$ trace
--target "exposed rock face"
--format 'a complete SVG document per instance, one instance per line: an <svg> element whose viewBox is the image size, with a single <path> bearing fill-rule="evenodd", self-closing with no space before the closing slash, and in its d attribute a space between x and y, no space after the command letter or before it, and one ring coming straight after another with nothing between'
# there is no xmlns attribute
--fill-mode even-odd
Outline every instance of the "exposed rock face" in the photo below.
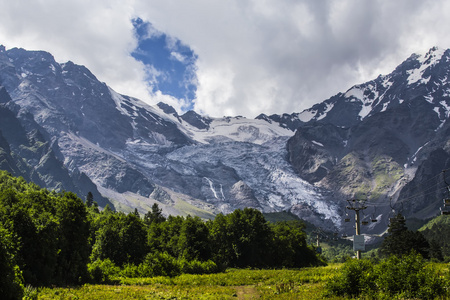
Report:
<svg viewBox="0 0 450 300"><path fill-rule="evenodd" d="M191 110L182 115L181 118L188 123L195 127L199 129L209 129L209 124L213 121L209 118L206 118L201 116L194 111Z"/></svg>
<svg viewBox="0 0 450 300"><path fill-rule="evenodd" d="M288 154L288 158L301 177L311 182L317 182L323 179L335 165L338 160L344 155L348 139L348 129L343 129L331 124L315 124L311 125L303 125L287 143Z"/></svg>
<svg viewBox="0 0 450 300"><path fill-rule="evenodd" d="M235 207L239 208L252 207L258 206L258 202L253 193L253 190L246 184L242 181L238 181L232 186L230 190L230 194L232 197L234 203L231 203L232 206Z"/></svg>
<svg viewBox="0 0 450 300"><path fill-rule="evenodd" d="M172 107L163 103L153 106L115 92L104 83L99 82L88 69L70 62L58 64L49 53L19 49L6 50L2 47L0 53L0 107L0 167L49 188L73 190L83 197L90 191L102 206L110 202L99 194L97 188L121 208L135 206L144 214L155 200L171 213L191 213L207 216L220 212L227 213L237 208L254 207L266 212L288 210L318 225L340 228L346 200L353 197L368 199L372 205L367 211L368 215L377 215L382 222L389 218L391 196L396 208L416 217L424 218L438 212L443 182L435 183L432 193L425 193L429 180L448 166L450 126L447 121L450 113L450 52L432 48L425 56L413 55L389 74L350 88L347 92L338 94L300 113L267 116L263 114L252 120L241 117L207 118L191 110L180 116ZM383 231L386 224L379 221L371 230Z"/></svg>
<svg viewBox="0 0 450 300"><path fill-rule="evenodd" d="M449 83L450 63L450 51L433 48L425 56L413 55L390 74L351 88L345 93L339 94L299 114L292 114L291 118L304 121L298 126L297 133L287 142L288 158L299 175L317 185L337 192L337 196L341 201L354 197L368 199L378 208L377 213L389 214L390 208L389 198L393 198L395 208L415 217L426 218L437 213L442 202L444 183L434 179L433 188L434 193L426 193L428 177L435 176L448 167L445 148L449 139L448 120L450 109L450 87Z"/></svg>
<svg viewBox="0 0 450 300"><path fill-rule="evenodd" d="M167 192L162 189L158 187L156 187L153 191L151 195L151 197L161 203L168 205L173 205L174 203L173 199L171 197Z"/></svg>
<svg viewBox="0 0 450 300"><path fill-rule="evenodd" d="M98 192L97 188L87 176L79 171L71 173L68 170L58 158L53 148L41 133L42 128L36 124L29 114L22 114L16 105L14 104L4 88L0 86L0 165L1 169L6 170L16 176L21 176L28 181L32 181L39 185L50 189L59 191L64 190L68 190L76 192L83 200L89 191L93 193L94 199L99 205L104 206L111 203ZM8 106L19 111L19 116L7 107ZM25 124L26 128L21 124Z"/></svg>
<svg viewBox="0 0 450 300"><path fill-rule="evenodd" d="M406 215L419 218L430 218L435 216L437 211L442 207L442 199L446 198L450 198L450 194L446 187L445 179L450 184L450 171L441 172L450 168L450 156L449 149L442 149L438 148L430 153L427 159L420 164L413 179L402 189L400 194L399 199L404 200L395 205L395 209L402 212Z"/></svg>

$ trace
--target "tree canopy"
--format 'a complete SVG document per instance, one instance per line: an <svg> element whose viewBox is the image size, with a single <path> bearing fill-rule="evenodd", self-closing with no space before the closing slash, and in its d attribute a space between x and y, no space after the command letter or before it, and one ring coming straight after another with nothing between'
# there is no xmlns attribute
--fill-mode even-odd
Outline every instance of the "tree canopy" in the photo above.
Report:
<svg viewBox="0 0 450 300"><path fill-rule="evenodd" d="M205 221L195 216L164 216L156 202L142 219L137 211L128 214L112 211L107 205L101 212L93 200L92 194L88 193L85 203L73 193L64 191L58 193L49 191L22 179L13 177L5 171L0 171L0 270L2 275L0 279L0 293L16 299L26 283L35 286L78 284L92 280L104 281L111 274L122 272L127 276L175 275L181 273L205 273L216 272L227 267L296 267L313 266L321 263L313 248L307 245L304 224L300 221L269 224L260 211L251 208L239 209L227 215L220 214L213 220Z"/></svg>

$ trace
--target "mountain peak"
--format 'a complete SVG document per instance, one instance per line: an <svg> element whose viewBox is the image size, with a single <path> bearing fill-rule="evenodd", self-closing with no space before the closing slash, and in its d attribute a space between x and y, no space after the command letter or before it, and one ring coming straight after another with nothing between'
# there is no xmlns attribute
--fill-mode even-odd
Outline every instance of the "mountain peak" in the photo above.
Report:
<svg viewBox="0 0 450 300"><path fill-rule="evenodd" d="M69 62L58 65L48 53L16 49L0 52L0 82L6 89L0 89L0 97L6 90L19 111L18 120L28 130L32 118L43 135L39 139L55 153L52 168L57 160L73 174L86 174L98 187L100 192L124 205L141 205L128 201L130 193L144 203L161 200L151 196L156 188L161 187L170 194L194 207L211 212L228 212L243 205L250 205L266 211L289 210L301 207L319 223L332 221L338 228L340 223L339 210L345 197L360 192L381 203L391 193L397 195L421 163L432 157L429 153L443 145L448 140L450 108L450 66L447 52L434 47L423 55L413 54L391 73L354 86L299 113L275 115L260 115L254 120L238 117L209 118L190 110L180 116L172 106L161 102L152 107L137 99L118 94L99 81L85 67ZM171 213L191 213L178 211L178 207L188 206L180 202L175 205L159 202ZM10 150L22 153L34 148L17 145ZM386 210L377 211L387 220L390 206L385 206ZM425 169L436 170L442 166L434 163ZM5 118L1 118L5 127L10 125ZM333 192L343 196L338 199L332 196ZM447 156L437 155L436 162Z"/></svg>
<svg viewBox="0 0 450 300"><path fill-rule="evenodd" d="M156 105L166 114L171 115L178 116L178 115L175 109L171 106L165 103L161 102L160 102Z"/></svg>

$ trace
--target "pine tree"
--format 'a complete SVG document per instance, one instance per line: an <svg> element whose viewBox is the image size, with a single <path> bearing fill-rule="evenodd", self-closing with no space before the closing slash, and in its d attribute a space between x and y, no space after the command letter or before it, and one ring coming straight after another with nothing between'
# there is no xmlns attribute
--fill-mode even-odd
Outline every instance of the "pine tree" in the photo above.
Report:
<svg viewBox="0 0 450 300"><path fill-rule="evenodd" d="M89 191L86 197L86 205L87 207L91 207L93 205L94 199L92 192Z"/></svg>
<svg viewBox="0 0 450 300"><path fill-rule="evenodd" d="M149 225L155 222L156 223L160 223L165 221L166 219L162 214L162 209L160 209L157 203L154 203L152 206L151 211L149 211L145 214L144 219L145 224Z"/></svg>
<svg viewBox="0 0 450 300"><path fill-rule="evenodd" d="M389 227L388 234L381 244L380 251L382 255L386 256L395 255L400 256L408 254L413 250L421 254L424 258L428 258L430 245L429 244L421 232L414 232L407 229L406 222L405 218L399 213L398 215L393 218L391 218Z"/></svg>

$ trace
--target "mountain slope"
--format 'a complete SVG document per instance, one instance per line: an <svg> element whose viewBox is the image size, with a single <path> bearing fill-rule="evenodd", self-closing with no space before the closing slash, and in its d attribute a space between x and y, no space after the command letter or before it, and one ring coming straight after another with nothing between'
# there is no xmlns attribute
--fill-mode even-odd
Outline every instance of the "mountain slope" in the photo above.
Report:
<svg viewBox="0 0 450 300"><path fill-rule="evenodd" d="M372 203L366 211L368 215L379 215L386 221L392 206L407 215L422 218L429 218L437 213L443 196L442 190L445 186L442 181L426 182L429 178L437 175L444 169L450 167L447 161L449 136L450 88L449 82L450 66L450 51L433 48L424 56L413 55L388 75L379 77L375 80L356 86L323 102L300 114L291 114L291 119L297 118L298 126L296 133L288 142L289 160L300 176L319 186L336 191L339 195L337 199L345 204L345 200L356 197L366 199ZM429 187L432 183L434 192L430 194ZM278 118L270 118L274 121Z"/></svg>
<svg viewBox="0 0 450 300"><path fill-rule="evenodd" d="M135 99L117 93L99 81L84 67L69 63L58 64L49 53L19 49L6 50L0 50L0 81L12 97L7 105L17 105L19 114L29 114L41 128L43 137L55 152L56 158L63 162L70 174L86 174L97 186L101 193L113 201L115 206L125 209L137 207L144 214L156 200L166 213L179 214L192 213L209 215L221 212L228 213L235 209L249 206L271 211L295 209L312 220L322 223L324 218L335 227L339 221L325 196L328 191L323 191L298 177L285 159L287 153L284 145L294 131L260 120L251 120L241 117L207 118L192 112L179 116L173 108L162 103L154 107ZM18 118L21 125L26 121Z"/></svg>
<svg viewBox="0 0 450 300"><path fill-rule="evenodd" d="M442 190L442 182L435 182L432 193L422 193L427 181L447 166L449 131L450 88L449 83L450 51L434 48L424 55L412 55L392 72L338 94L300 113L267 116L263 114L252 120L241 117L209 118L190 111L180 116L170 105L162 103L151 106L137 99L116 93L104 83L99 82L88 69L70 62L60 64L47 52L0 48L0 83L9 96L2 101L5 117L10 119L2 129L0 139L0 166L26 175L28 179L45 181L48 186L57 186L56 178L71 178L74 188L94 183L100 192L120 209L132 211L135 207L144 214L156 201L167 214L194 214L210 217L219 212L227 213L237 208L254 207L266 212L287 210L315 224L350 232L354 230L342 222L346 200L354 197L367 199L370 203L364 217L380 220L368 229L373 232L384 231L393 208L418 218L427 218L437 213ZM14 155L26 157L30 149L39 149L39 155L21 165ZM25 133L16 136L7 132L14 128ZM62 187L69 190L70 179Z"/></svg>
<svg viewBox="0 0 450 300"><path fill-rule="evenodd" d="M16 176L21 176L28 181L32 181L39 185L56 191L69 190L78 194L81 198L85 198L88 192L91 191L99 205L104 206L111 203L98 192L97 188L89 179L85 174L77 172L70 174L67 169L57 157L54 150L41 133L41 127L37 125L29 114L22 114L18 115L13 111L18 111L18 107L12 101L10 97L4 88L0 86L0 168L7 171Z"/></svg>

